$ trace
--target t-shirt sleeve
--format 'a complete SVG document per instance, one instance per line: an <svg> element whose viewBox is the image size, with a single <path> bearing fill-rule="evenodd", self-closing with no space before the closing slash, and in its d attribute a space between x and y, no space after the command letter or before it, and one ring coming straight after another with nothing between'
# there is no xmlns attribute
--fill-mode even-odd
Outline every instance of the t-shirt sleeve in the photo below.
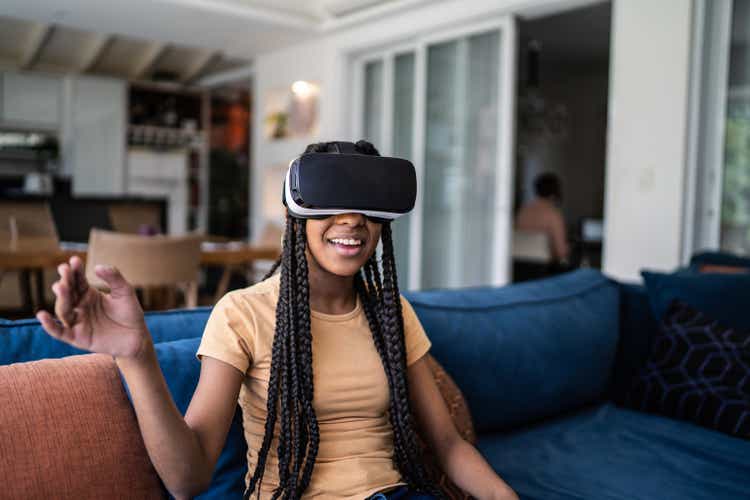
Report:
<svg viewBox="0 0 750 500"><path fill-rule="evenodd" d="M401 301L403 315L404 331L406 354L406 362L407 366L411 365L425 355L429 351L431 344L419 320L410 303L402 296Z"/></svg>
<svg viewBox="0 0 750 500"><path fill-rule="evenodd" d="M243 307L242 301L231 293L224 296L214 307L206 324L196 356L200 359L204 356L208 356L230 364L244 374L251 365L253 360L254 330L251 311L247 307Z"/></svg>

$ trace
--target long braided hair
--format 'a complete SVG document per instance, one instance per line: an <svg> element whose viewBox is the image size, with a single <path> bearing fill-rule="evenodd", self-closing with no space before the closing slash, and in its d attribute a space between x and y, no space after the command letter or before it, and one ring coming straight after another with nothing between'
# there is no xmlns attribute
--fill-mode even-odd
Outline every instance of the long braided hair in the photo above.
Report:
<svg viewBox="0 0 750 500"><path fill-rule="evenodd" d="M277 420L280 426L278 445L279 486L274 492L272 499L299 499L311 480L320 440L319 427L313 405L312 343L309 298L308 268L306 257L306 224L304 219L297 219L287 215L282 254L265 278L281 268L279 300L276 309L276 324L273 342L264 437L258 455L257 464L244 495L245 500L257 489L259 498L262 479ZM402 313L390 223L382 224L382 274L375 253L354 278L355 290L361 302L388 381L390 394L389 413L394 445L393 460L403 479L414 489L440 496L422 464L421 450L418 445L409 404ZM359 154L380 155L374 146L367 141L359 141L354 147ZM305 153L334 152L333 143L318 143L307 146Z"/></svg>

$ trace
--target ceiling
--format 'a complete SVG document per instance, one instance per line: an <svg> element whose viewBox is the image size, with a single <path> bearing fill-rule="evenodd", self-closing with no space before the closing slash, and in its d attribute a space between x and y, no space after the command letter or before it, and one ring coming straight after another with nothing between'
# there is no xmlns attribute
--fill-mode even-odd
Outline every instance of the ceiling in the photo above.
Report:
<svg viewBox="0 0 750 500"><path fill-rule="evenodd" d="M365 11L379 9L398 0L131 0L127 1L77 0L3 0L0 6L0 69L9 69L98 74L134 80L170 80L180 84L189 85L210 77L248 66L258 54L293 44L315 36L331 23Z"/></svg>

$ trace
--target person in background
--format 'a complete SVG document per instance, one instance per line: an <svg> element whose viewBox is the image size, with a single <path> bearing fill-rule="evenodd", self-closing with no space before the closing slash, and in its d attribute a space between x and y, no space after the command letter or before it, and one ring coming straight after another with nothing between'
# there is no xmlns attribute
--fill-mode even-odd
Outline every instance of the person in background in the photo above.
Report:
<svg viewBox="0 0 750 500"><path fill-rule="evenodd" d="M566 266L569 259L570 250L566 235L565 220L559 207L562 200L561 184L558 176L552 173L542 173L535 179L534 184L536 198L524 205L517 214L515 224L516 230L529 231L538 231L546 233L549 239L551 252L557 264Z"/></svg>

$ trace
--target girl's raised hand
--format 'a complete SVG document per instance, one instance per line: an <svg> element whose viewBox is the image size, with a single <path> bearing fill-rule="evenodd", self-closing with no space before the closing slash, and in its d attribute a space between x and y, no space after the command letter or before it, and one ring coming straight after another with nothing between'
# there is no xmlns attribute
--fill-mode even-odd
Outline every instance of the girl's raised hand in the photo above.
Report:
<svg viewBox="0 0 750 500"><path fill-rule="evenodd" d="M90 286L85 276L83 263L79 257L72 257L69 262L58 265L59 279L51 286L56 298L54 309L57 320L48 312L41 310L35 315L47 333L57 339L84 350L111 355L117 357L134 357L141 353L150 340L142 309L132 287L114 267L99 265L95 266L95 274L108 284L110 293L103 293Z"/></svg>

